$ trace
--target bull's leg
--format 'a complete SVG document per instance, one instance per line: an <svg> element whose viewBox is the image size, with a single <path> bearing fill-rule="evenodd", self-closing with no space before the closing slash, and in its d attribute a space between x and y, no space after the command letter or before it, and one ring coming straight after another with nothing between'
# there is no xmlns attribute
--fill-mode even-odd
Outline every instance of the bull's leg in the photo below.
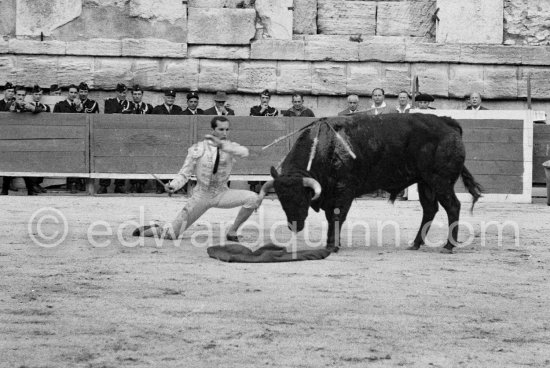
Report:
<svg viewBox="0 0 550 368"><path fill-rule="evenodd" d="M328 222L327 243L326 248L336 253L340 247L340 233L342 226L345 221L352 202L350 201L338 207L331 207L325 210L325 215Z"/></svg>
<svg viewBox="0 0 550 368"><path fill-rule="evenodd" d="M437 192L437 199L447 213L449 229L447 242L441 251L443 253L452 253L453 248L457 245L458 234L458 230L460 211L461 205L452 188L449 188L446 192Z"/></svg>
<svg viewBox="0 0 550 368"><path fill-rule="evenodd" d="M414 240L412 245L407 249L411 250L418 250L425 242L425 238L429 230L432 223L434 217L438 210L438 204L433 190L430 186L425 183L418 183L418 187L419 199L421 205L423 209L423 215L421 223L420 228Z"/></svg>

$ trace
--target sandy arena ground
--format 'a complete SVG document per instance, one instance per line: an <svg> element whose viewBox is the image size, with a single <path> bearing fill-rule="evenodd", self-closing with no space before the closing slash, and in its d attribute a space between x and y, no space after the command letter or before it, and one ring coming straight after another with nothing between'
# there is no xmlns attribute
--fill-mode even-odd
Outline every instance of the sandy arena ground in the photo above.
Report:
<svg viewBox="0 0 550 368"><path fill-rule="evenodd" d="M550 208L544 202L528 205L479 203L471 216L468 203L463 205L460 239L466 243L453 255L439 254L439 248L426 247L417 252L404 250L417 231L422 213L418 202L396 202L393 206L382 200L359 200L355 202L343 232L343 249L324 260L270 264L229 264L207 257L206 244L217 243L238 210L212 210L188 230L180 243L134 238L130 235L135 221L168 220L175 215L187 198L154 196L96 197L59 195L32 197L12 195L1 198L0 291L0 367L9 367L333 367L550 367ZM304 248L305 239L293 239L282 223L285 218L278 202L270 199L242 231L243 243L255 247L272 237L291 247ZM320 243L324 235L324 215L310 212L308 229L313 242ZM429 238L440 248L447 234L446 224L434 227ZM67 228L66 238L56 245L64 233L64 217ZM441 210L436 220L447 223Z"/></svg>

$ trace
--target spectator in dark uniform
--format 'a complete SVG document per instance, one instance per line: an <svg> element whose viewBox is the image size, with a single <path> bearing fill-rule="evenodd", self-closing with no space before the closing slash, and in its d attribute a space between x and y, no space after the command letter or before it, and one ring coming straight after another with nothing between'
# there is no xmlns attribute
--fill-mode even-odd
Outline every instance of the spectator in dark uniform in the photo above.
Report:
<svg viewBox="0 0 550 368"><path fill-rule="evenodd" d="M178 105L174 104L176 96L176 92L173 90L166 90L164 94L164 104L158 105L153 109L153 114L177 115L181 115L183 113L183 109Z"/></svg>
<svg viewBox="0 0 550 368"><path fill-rule="evenodd" d="M133 103L127 100L127 89L126 85L122 83L118 83L115 90L116 94L116 97L105 100L104 105L104 114L128 114L132 113L133 107ZM97 192L97 194L106 194L111 183L111 179L100 179L99 181L100 187ZM114 193L126 193L125 186L125 179L115 179L114 184L115 184Z"/></svg>
<svg viewBox="0 0 550 368"><path fill-rule="evenodd" d="M32 102L35 106L35 113L44 112L51 112L51 110L50 106L42 103L41 101L43 94L43 89L38 85L34 85L33 89L32 90Z"/></svg>
<svg viewBox="0 0 550 368"><path fill-rule="evenodd" d="M137 114L153 114L153 106L142 101L144 92L139 85L134 85L132 89L132 98L133 100L132 113Z"/></svg>
<svg viewBox="0 0 550 368"><path fill-rule="evenodd" d="M15 100L11 105L9 111L16 113L35 112L35 105L25 101L25 99L27 94L26 87L17 85L15 88ZM39 194L34 190L34 182L33 178L27 177L23 177L26 186L28 195L35 195ZM1 195L8 195L11 182L14 177L4 177L3 180Z"/></svg>
<svg viewBox="0 0 550 368"><path fill-rule="evenodd" d="M204 111L204 115L220 115L218 116L227 115L235 115L234 111L225 104L228 99L226 93L218 91L214 98L215 105L212 107Z"/></svg>
<svg viewBox="0 0 550 368"><path fill-rule="evenodd" d="M59 102L54 105L53 113L79 113L83 112L82 104L78 96L78 87L72 83L69 87L68 92L67 99Z"/></svg>
<svg viewBox="0 0 550 368"><path fill-rule="evenodd" d="M315 117L313 111L308 108L304 107L303 102L303 95L296 93L292 97L292 105L293 105L290 109L286 110L282 110L282 115L288 117Z"/></svg>
<svg viewBox="0 0 550 368"><path fill-rule="evenodd" d="M418 103L418 108L421 109L435 109L435 108L430 106L430 103L434 101L434 100L433 96L424 93L420 93L415 99Z"/></svg>
<svg viewBox="0 0 550 368"><path fill-rule="evenodd" d="M60 87L56 84L52 84L50 87L49 91L49 95L52 96L60 96L62 92Z"/></svg>
<svg viewBox="0 0 550 368"><path fill-rule="evenodd" d="M153 110L153 106L142 101L144 92L139 85L134 85L132 88L132 114L152 114ZM144 187L147 181L146 179L130 179L130 193L144 193Z"/></svg>
<svg viewBox="0 0 550 368"><path fill-rule="evenodd" d="M81 101L83 108L83 112L86 113L99 113L99 105L96 101L89 99L88 100L89 89L88 85L83 82L79 84L78 89L79 98Z"/></svg>
<svg viewBox="0 0 550 368"><path fill-rule="evenodd" d="M271 95L268 89L262 91L260 95L260 105L254 106L250 109L250 116L278 116L279 113L278 110L268 105L270 101Z"/></svg>
<svg viewBox="0 0 550 368"><path fill-rule="evenodd" d="M187 108L183 111L183 115L202 115L204 114L204 110L198 108L199 101L199 97L198 93L194 92L191 92L187 94Z"/></svg>
<svg viewBox="0 0 550 368"><path fill-rule="evenodd" d="M470 100L470 105L465 109L467 110L488 110L488 109L481 105L482 101L481 95L477 92L475 92L470 95L469 102Z"/></svg>
<svg viewBox="0 0 550 368"><path fill-rule="evenodd" d="M104 105L104 114L131 113L132 111L132 107L130 101L127 100L127 89L126 84L118 83L115 90L117 95L116 98L106 99Z"/></svg>
<svg viewBox="0 0 550 368"><path fill-rule="evenodd" d="M14 94L15 96L15 92L14 87L11 82L7 82L4 87L4 97L0 102L0 112L5 111L9 111L10 108L15 99Z"/></svg>

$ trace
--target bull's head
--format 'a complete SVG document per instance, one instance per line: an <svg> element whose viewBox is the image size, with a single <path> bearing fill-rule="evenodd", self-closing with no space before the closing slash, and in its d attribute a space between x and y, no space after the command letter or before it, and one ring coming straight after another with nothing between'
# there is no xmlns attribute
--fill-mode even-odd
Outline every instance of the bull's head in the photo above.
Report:
<svg viewBox="0 0 550 368"><path fill-rule="evenodd" d="M296 175L279 175L275 168L271 166L271 173L273 180L266 182L261 190L266 194L269 189L274 188L287 217L288 224L291 231L296 232L303 230L311 201L316 200L321 195L321 185L315 179Z"/></svg>

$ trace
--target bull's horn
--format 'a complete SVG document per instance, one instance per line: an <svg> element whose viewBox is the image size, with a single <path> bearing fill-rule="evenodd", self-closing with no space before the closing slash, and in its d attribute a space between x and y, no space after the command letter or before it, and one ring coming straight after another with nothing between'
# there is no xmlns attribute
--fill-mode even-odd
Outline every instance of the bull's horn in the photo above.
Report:
<svg viewBox="0 0 550 368"><path fill-rule="evenodd" d="M262 187L260 191L260 194L266 195L268 192L268 191L272 189L273 187L274 180L270 180L270 181L265 182Z"/></svg>
<svg viewBox="0 0 550 368"><path fill-rule="evenodd" d="M275 167L271 166L270 172L271 176L275 179L279 176L279 174L276 169Z"/></svg>
<svg viewBox="0 0 550 368"><path fill-rule="evenodd" d="M304 176L303 181L303 186L312 188L314 191L314 195L312 199L313 200L314 200L318 199L321 193L322 188L318 181L312 178L305 178Z"/></svg>

